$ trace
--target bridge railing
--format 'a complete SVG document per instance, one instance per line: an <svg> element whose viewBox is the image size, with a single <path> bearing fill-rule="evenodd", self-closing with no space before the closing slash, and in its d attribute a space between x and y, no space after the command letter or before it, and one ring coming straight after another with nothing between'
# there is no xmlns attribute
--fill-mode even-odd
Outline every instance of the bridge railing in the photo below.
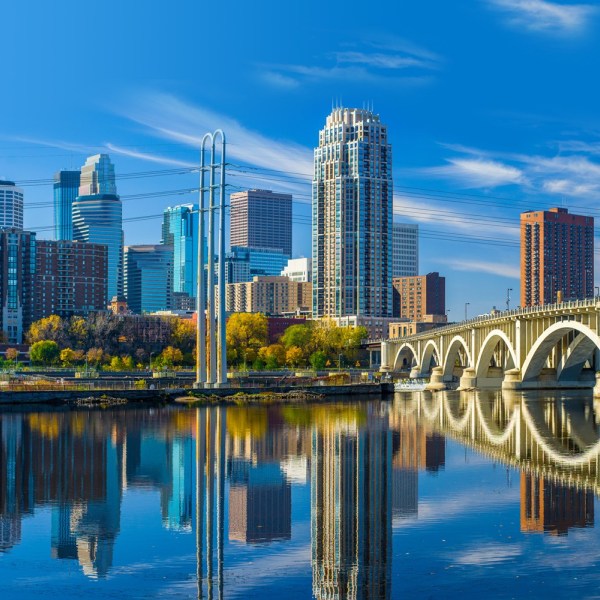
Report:
<svg viewBox="0 0 600 600"><path fill-rule="evenodd" d="M367 344L374 344L386 341L415 340L432 338L434 335L458 332L476 324L500 322L517 317L530 315L538 313L566 311L578 308L597 307L600 303L600 297L581 300L572 300L561 303L557 303L513 309L492 314L479 315L470 319L436 328L409 336L393 338L371 339L366 341Z"/></svg>

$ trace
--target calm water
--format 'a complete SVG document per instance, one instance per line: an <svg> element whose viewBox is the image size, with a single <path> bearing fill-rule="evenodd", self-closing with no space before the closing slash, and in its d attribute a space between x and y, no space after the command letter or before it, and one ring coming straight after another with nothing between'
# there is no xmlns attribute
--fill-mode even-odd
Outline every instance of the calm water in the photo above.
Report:
<svg viewBox="0 0 600 600"><path fill-rule="evenodd" d="M530 597L600 597L600 532L595 526L599 486L600 415L586 396L503 396L499 393L436 394L398 394L393 401L329 405L243 408L92 410L0 413L0 598L264 598Z"/></svg>

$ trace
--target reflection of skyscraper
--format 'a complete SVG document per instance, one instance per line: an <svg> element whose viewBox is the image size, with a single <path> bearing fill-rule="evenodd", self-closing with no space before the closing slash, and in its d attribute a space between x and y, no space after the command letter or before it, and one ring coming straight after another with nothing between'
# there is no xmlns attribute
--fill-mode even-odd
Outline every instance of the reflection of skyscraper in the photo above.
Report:
<svg viewBox="0 0 600 600"><path fill-rule="evenodd" d="M367 425L356 428L339 426L333 422L313 431L311 486L313 593L317 599L358 598L389 598L391 586L391 484L392 444L391 433L384 424L369 418Z"/></svg>
<svg viewBox="0 0 600 600"><path fill-rule="evenodd" d="M191 437L175 439L172 443L171 452L172 483L171 488L171 494L167 504L167 516L163 520L168 529L183 531L191 531L192 516L193 468L193 450Z"/></svg>
<svg viewBox="0 0 600 600"><path fill-rule="evenodd" d="M61 559L77 559L77 541L71 530L71 517L72 513L70 504L64 503L57 506L53 507L52 513L51 536L51 557Z"/></svg>
<svg viewBox="0 0 600 600"><path fill-rule="evenodd" d="M523 472L521 474L521 532L547 532L557 535L565 535L570 528L594 527L594 495L591 491L557 483L531 473Z"/></svg>

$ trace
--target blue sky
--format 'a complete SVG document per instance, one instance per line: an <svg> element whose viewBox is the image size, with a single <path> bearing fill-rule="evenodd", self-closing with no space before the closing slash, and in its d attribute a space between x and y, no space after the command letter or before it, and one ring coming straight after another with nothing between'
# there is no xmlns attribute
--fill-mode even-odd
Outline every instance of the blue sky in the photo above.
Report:
<svg viewBox="0 0 600 600"><path fill-rule="evenodd" d="M147 174L121 177L116 184L124 200L126 244L154 243L160 240L160 218L134 219L159 215L166 206L195 200L196 173L164 174L166 170L194 166L199 138L208 130L224 127L230 141L228 161L239 166L229 172L232 191L249 186L294 192L294 250L297 255L310 254L310 179L313 148L333 102L360 107L370 102L389 128L394 156L395 220L421 224L421 272L437 271L446 276L449 318L462 319L467 301L470 316L505 306L506 288L513 288L512 306L518 305L518 214L523 210L560 205L579 213L600 217L600 96L600 3L535 0L434 0L358 3L305 1L301 3L261 2L126 2L114 0L99 2L23 0L3 5L0 44L3 84L0 99L0 176L23 182L42 180L26 187L26 227L38 228L40 237L50 237L52 188L47 182L59 168L79 167L88 155L102 150L111 154L118 175Z"/></svg>

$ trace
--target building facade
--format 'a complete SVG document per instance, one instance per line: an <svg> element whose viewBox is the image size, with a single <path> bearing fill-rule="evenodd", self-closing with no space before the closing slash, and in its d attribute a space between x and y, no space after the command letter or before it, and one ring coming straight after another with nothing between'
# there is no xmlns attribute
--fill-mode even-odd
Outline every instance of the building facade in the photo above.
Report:
<svg viewBox="0 0 600 600"><path fill-rule="evenodd" d="M23 229L23 190L15 185L13 181L0 180L0 228L12 228Z"/></svg>
<svg viewBox="0 0 600 600"><path fill-rule="evenodd" d="M235 193L230 196L230 245L235 246L276 250L290 258L292 253L292 196L288 194L278 193L268 190L253 189L246 191Z"/></svg>
<svg viewBox="0 0 600 600"><path fill-rule="evenodd" d="M286 277L278 276L255 276L251 282L245 282L226 285L226 312L241 312L262 313L267 315L304 314L311 312L312 286L309 282L295 282Z"/></svg>
<svg viewBox="0 0 600 600"><path fill-rule="evenodd" d="M440 276L438 272L433 272L426 275L421 275L414 277L401 277L393 279L394 299L394 316L415 321L423 321L426 315L446 315L445 302L445 277Z"/></svg>
<svg viewBox="0 0 600 600"><path fill-rule="evenodd" d="M80 171L61 170L56 173L54 177L53 191L54 195L54 227L56 240L73 240L72 212L72 207L73 203L79 194L81 175Z"/></svg>
<svg viewBox="0 0 600 600"><path fill-rule="evenodd" d="M108 250L108 268L107 303L115 296L123 295L123 252L124 238L122 224L122 203L116 191L114 168L107 154L100 154L88 158L81 171L81 183L79 191L79 195L72 205L73 231L73 240L106 245Z"/></svg>
<svg viewBox="0 0 600 600"><path fill-rule="evenodd" d="M392 273L393 277L406 277L418 275L418 259L419 255L418 232L418 224L393 223L393 250Z"/></svg>
<svg viewBox="0 0 600 600"><path fill-rule="evenodd" d="M297 258L295 259L290 259L281 273L282 276L289 277L292 281L308 282L312 281L312 258Z"/></svg>
<svg viewBox="0 0 600 600"><path fill-rule="evenodd" d="M195 298L197 293L198 247L199 224L198 217L198 205L184 204L165 209L163 219L161 243L173 247L173 292L177 294L186 294L190 298ZM206 241L204 239L205 249L205 260L207 260Z"/></svg>
<svg viewBox="0 0 600 600"><path fill-rule="evenodd" d="M0 230L0 301L1 305L0 322L0 328L9 343L22 343L24 335L33 321L34 285L36 258L36 234L15 228Z"/></svg>
<svg viewBox="0 0 600 600"><path fill-rule="evenodd" d="M569 214L566 208L552 208L548 211L529 211L521 214L521 307L534 306L557 302L557 297L565 300L590 298L594 296L594 217Z"/></svg>
<svg viewBox="0 0 600 600"><path fill-rule="evenodd" d="M171 294L173 274L173 248L168 245L160 244L158 245L144 245L126 246L125 251L125 295L130 310L137 314L167 310L171 309Z"/></svg>
<svg viewBox="0 0 600 600"><path fill-rule="evenodd" d="M33 318L35 320L54 314L64 318L69 318L74 315L86 315L90 312L106 309L108 270L108 251L106 245L59 240L55 241L39 240L36 244L36 264Z"/></svg>
<svg viewBox="0 0 600 600"><path fill-rule="evenodd" d="M380 120L379 116L368 110L337 108L327 118L325 126L319 135L319 145L314 152L314 174L312 195L313 293L313 317L342 317L348 315L383 317L392 317L392 197L393 191L391 146L388 142L387 128Z"/></svg>

